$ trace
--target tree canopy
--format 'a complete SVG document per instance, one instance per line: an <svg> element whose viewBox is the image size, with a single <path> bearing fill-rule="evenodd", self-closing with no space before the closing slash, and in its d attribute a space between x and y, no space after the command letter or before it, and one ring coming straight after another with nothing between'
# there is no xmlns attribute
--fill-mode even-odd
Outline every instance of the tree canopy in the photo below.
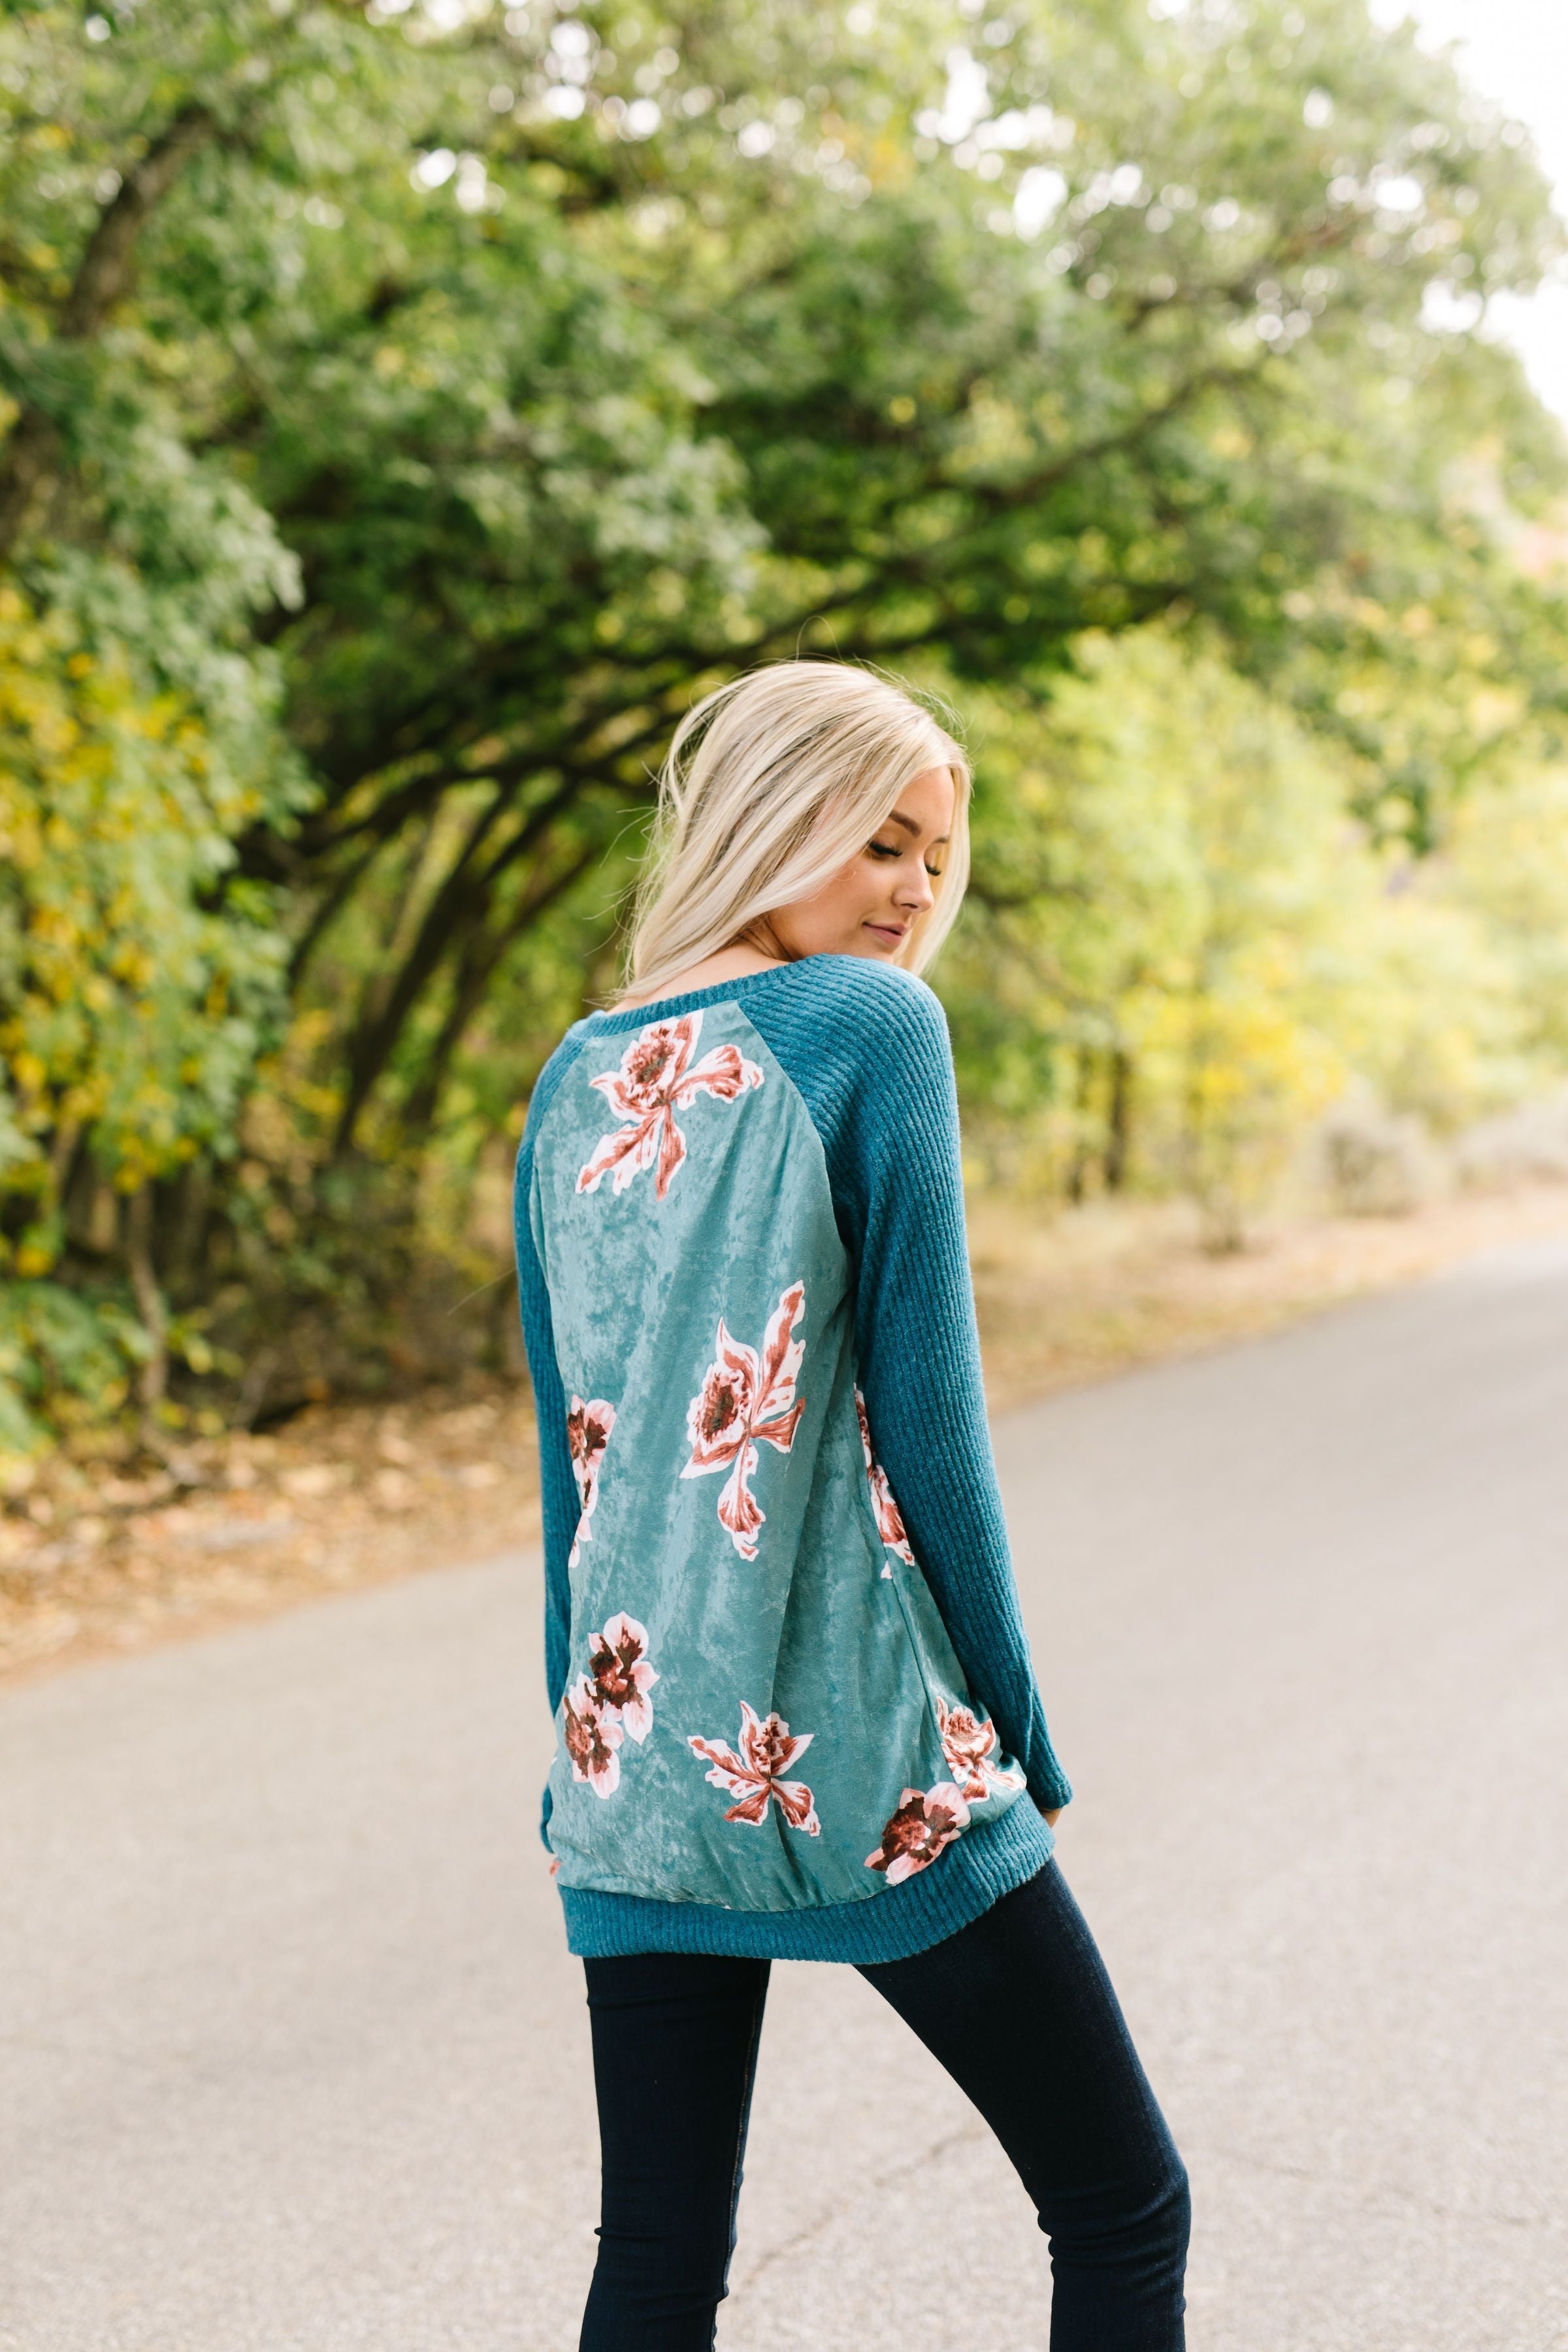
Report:
<svg viewBox="0 0 1568 2352"><path fill-rule="evenodd" d="M1563 698L1561 604L1519 561L1518 537L1563 494L1564 452L1510 357L1479 331L1491 294L1532 284L1561 243L1528 143L1404 31L1374 31L1362 0L682 1L495 8L479 0L126 2L98 15L46 4L0 13L0 530L11 636L38 674L11 710L20 841L71 827L82 987L69 1018L47 1013L57 917L19 855L0 989L11 1088L3 1229L16 1280L122 1283L143 1331L158 1298L290 1246L355 1165L405 1165L503 1131L553 1030L609 972L616 918L663 740L696 692L743 665L807 648L891 666L997 712L997 733L1047 725L1062 679L1100 675L1082 648L1152 625L1236 675L1332 758L1367 833L1429 850L1504 737L1554 726ZM85 984L91 972L158 1042L136 1056ZM1049 900L1048 827L1017 846ZM152 925L168 951L139 965L129 943Z"/></svg>

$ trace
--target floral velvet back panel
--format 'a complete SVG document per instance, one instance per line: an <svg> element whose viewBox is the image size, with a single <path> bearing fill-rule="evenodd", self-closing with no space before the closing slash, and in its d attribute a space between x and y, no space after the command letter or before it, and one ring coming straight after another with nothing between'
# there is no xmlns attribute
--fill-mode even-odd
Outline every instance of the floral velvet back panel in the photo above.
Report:
<svg viewBox="0 0 1568 2352"><path fill-rule="evenodd" d="M821 1144L804 1102L739 1008L729 1004L587 1040L539 1128L530 1213L550 1295L581 1513L570 1558L572 1654L552 1775L551 1840L565 1885L769 1912L865 1899L929 1866L973 1823L1016 1802L1024 1783L969 1696L880 1465L854 1372L852 1271L836 1223Z"/></svg>

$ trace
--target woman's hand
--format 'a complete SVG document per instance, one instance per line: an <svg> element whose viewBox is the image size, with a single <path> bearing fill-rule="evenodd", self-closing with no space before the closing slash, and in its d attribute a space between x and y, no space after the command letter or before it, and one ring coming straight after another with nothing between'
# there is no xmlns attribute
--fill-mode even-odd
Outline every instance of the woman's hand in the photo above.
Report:
<svg viewBox="0 0 1568 2352"><path fill-rule="evenodd" d="M1047 1826L1054 1830L1065 1808L1060 1806L1050 1809L1039 1806L1037 1799L1037 1806Z"/></svg>

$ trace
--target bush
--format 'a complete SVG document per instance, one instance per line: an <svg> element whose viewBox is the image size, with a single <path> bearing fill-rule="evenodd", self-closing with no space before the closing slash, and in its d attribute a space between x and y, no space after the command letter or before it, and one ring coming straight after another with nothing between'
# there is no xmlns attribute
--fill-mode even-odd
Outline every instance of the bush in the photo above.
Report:
<svg viewBox="0 0 1568 2352"><path fill-rule="evenodd" d="M1440 1189L1443 1171L1421 1121L1412 1116L1390 1113L1367 1094L1359 1091L1328 1114L1318 1131L1316 1154L1322 1184L1334 1209L1341 1213L1362 1216L1395 1216L1410 1213Z"/></svg>

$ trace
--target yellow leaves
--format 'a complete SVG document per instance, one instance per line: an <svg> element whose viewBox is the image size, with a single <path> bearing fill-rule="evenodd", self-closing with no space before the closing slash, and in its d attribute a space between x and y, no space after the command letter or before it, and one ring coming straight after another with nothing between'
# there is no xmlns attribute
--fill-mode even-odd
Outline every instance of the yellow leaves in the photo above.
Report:
<svg viewBox="0 0 1568 2352"><path fill-rule="evenodd" d="M111 1181L116 1192L127 1197L142 1191L159 1171L141 1136L132 1133L123 1141L120 1163L113 1171Z"/></svg>
<svg viewBox="0 0 1568 2352"><path fill-rule="evenodd" d="M174 697L166 695L142 705L133 717L149 740L159 741L172 737L179 747L188 754L190 750L200 739L195 728L183 723L182 707Z"/></svg>
<svg viewBox="0 0 1568 2352"><path fill-rule="evenodd" d="M859 158L861 168L875 187L885 193L900 193L913 178L915 167L905 142L885 131L862 143Z"/></svg>
<svg viewBox="0 0 1568 2352"><path fill-rule="evenodd" d="M1510 731L1521 722L1527 709L1527 698L1521 690L1484 686L1478 688L1469 698L1466 714L1474 733L1484 740L1495 738Z"/></svg>
<svg viewBox="0 0 1568 2352"><path fill-rule="evenodd" d="M45 1221L58 1214L53 1190L72 1160L50 1139L89 1130L93 1157L118 1192L132 1192L190 1159L231 1123L245 1067L244 976L276 970L270 948L247 948L245 927L203 909L197 894L225 847L201 781L213 770L214 745L197 713L169 693L139 694L124 661L93 644L59 611L38 616L9 582L0 588L0 720L6 753L0 773L0 830L7 853L0 881L10 961L0 1053L0 1118L45 1147L42 1156L0 1167L0 1187L36 1193Z"/></svg>
<svg viewBox="0 0 1568 2352"><path fill-rule="evenodd" d="M1283 1111L1293 1128L1300 1116L1326 1108L1343 1078L1341 1060L1303 1018L1299 994L1300 975L1276 973L1272 983L1266 969L1248 970L1246 959L1233 977L1233 993L1202 1000L1194 1009L1188 1041L1193 1065L1191 1079L1197 1099L1211 1111L1231 1114L1244 1108L1253 1126Z"/></svg>
<svg viewBox="0 0 1568 2352"><path fill-rule="evenodd" d="M125 939L115 946L108 960L110 973L133 990L142 989L152 981L155 971L154 959L146 944L135 939Z"/></svg>
<svg viewBox="0 0 1568 2352"><path fill-rule="evenodd" d="M320 1047L331 1037L335 1023L335 1014L326 1006L305 1007L296 1013L289 1027L288 1048L289 1055L302 1060L313 1058Z"/></svg>
<svg viewBox="0 0 1568 2352"><path fill-rule="evenodd" d="M973 712L983 744L981 855L1010 911L962 931L951 957L1012 1052L1021 1022L1036 1069L1047 1040L1064 1040L1056 1101L1027 1111L1058 1183L1109 1115L1105 1058L1112 1044L1131 1062L1133 1162L1138 1181L1191 1188L1224 1225L1226 1215L1265 1196L1309 1127L1358 1075L1394 1102L1444 1124L1482 1111L1510 1063L1519 1010L1479 925L1436 901L1459 857L1489 893L1520 872L1523 812L1485 848L1467 829L1481 793L1455 826L1449 863L1389 882L1387 856L1346 814L1362 774L1221 665L1147 631L1135 638L1079 640L1077 675L1058 685L1047 718L1000 703ZM1522 853L1543 894L1528 916L1542 975L1532 1003L1568 1005L1568 772L1552 793L1537 788L1527 813L1537 848ZM1563 1040L1568 1057L1568 1014L1547 1013Z"/></svg>

